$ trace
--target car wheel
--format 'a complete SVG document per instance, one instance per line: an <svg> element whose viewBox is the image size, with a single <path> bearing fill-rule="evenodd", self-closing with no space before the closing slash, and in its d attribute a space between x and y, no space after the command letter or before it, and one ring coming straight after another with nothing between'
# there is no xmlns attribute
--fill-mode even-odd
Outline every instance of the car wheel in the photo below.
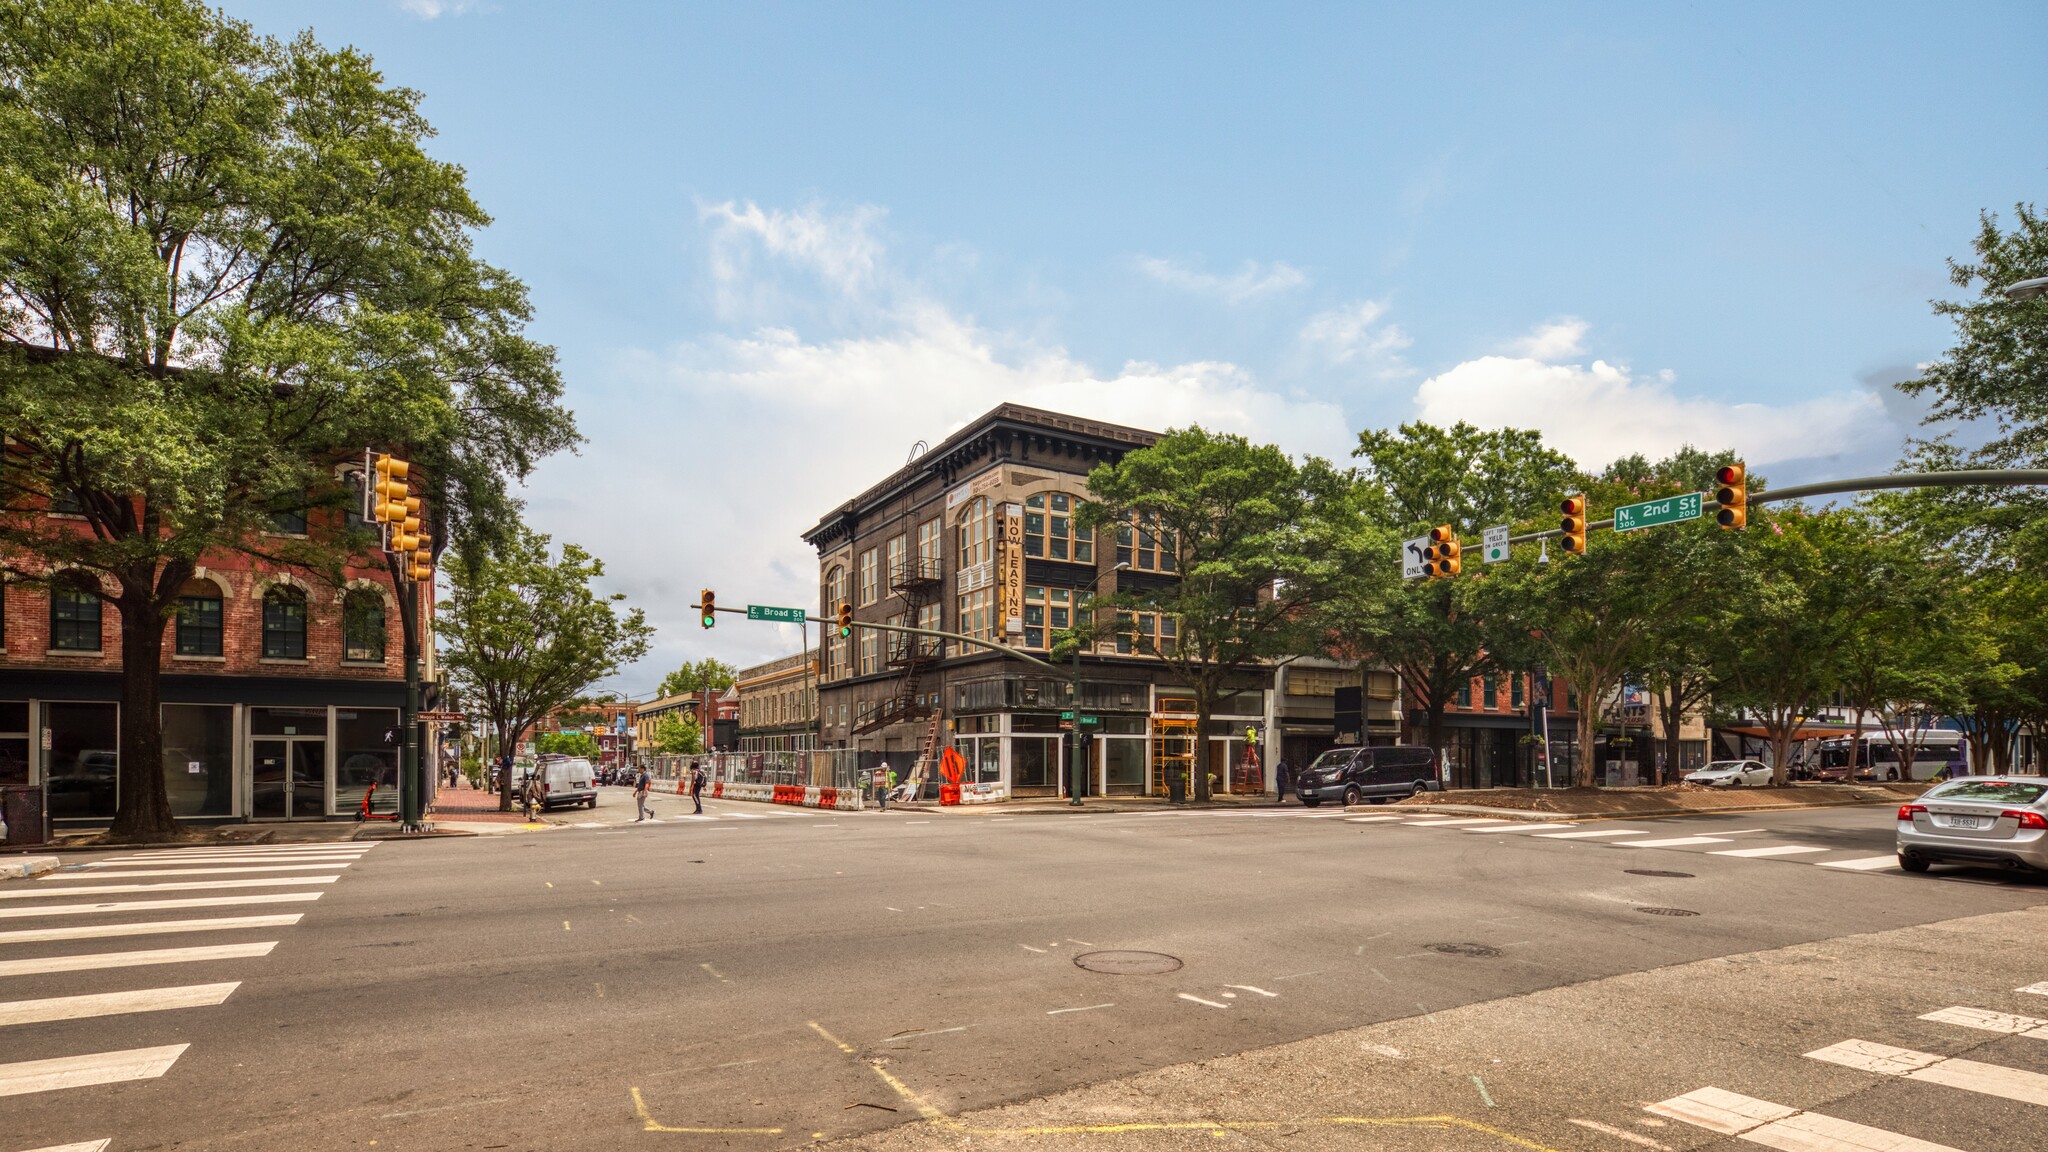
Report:
<svg viewBox="0 0 2048 1152"><path fill-rule="evenodd" d="M1896 782L1899 778L1898 770L1894 768L1887 771L1886 776L1887 781Z"/></svg>
<svg viewBox="0 0 2048 1152"><path fill-rule="evenodd" d="M1359 803L1360 795L1357 786L1347 786L1343 793L1342 800L1345 807L1355 806Z"/></svg>
<svg viewBox="0 0 2048 1152"><path fill-rule="evenodd" d="M1921 857L1903 852L1898 855L1899 866L1904 871L1912 873L1926 873L1930 867L1929 861Z"/></svg>
<svg viewBox="0 0 2048 1152"><path fill-rule="evenodd" d="M1426 784L1419 781L1413 785L1410 793L1411 797L1419 797L1425 794L1428 790Z"/></svg>

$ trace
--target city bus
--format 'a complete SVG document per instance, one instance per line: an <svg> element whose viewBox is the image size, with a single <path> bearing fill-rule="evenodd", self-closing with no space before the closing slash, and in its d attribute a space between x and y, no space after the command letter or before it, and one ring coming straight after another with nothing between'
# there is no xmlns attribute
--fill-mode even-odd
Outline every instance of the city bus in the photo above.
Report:
<svg viewBox="0 0 2048 1152"><path fill-rule="evenodd" d="M1882 730L1864 733L1862 744L1861 766L1856 771L1855 779L1886 781L1913 780L1926 781L1940 774L1965 775L1971 772L1968 744L1962 733L1945 728L1919 731L1916 755L1910 766L1900 764L1901 750ZM1850 779L1850 764L1855 738L1851 736L1830 737L1819 742L1818 779L1839 781Z"/></svg>

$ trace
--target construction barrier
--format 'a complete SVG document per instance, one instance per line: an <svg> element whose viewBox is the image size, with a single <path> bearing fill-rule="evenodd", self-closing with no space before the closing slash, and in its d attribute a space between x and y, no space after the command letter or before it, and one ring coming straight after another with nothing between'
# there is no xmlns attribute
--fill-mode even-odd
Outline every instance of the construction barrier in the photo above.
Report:
<svg viewBox="0 0 2048 1152"><path fill-rule="evenodd" d="M856 811L865 807L859 790L827 787L811 787L796 785L741 783L719 781L707 785L705 794L715 799L763 802L804 807ZM687 795L687 785L678 790Z"/></svg>

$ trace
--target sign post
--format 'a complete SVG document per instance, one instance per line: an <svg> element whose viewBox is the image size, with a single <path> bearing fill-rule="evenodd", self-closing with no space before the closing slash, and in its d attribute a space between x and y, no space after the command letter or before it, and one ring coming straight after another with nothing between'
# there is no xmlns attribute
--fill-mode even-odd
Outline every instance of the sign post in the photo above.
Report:
<svg viewBox="0 0 2048 1152"><path fill-rule="evenodd" d="M1620 532L1665 525L1698 518L1702 512L1706 493L1687 493L1670 497L1617 507L1613 516L1613 531Z"/></svg>

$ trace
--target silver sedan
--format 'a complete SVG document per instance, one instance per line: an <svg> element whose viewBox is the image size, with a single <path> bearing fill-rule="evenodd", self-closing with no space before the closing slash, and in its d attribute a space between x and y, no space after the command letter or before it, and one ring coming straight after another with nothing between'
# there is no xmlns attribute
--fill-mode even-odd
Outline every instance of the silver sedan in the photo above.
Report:
<svg viewBox="0 0 2048 1152"><path fill-rule="evenodd" d="M2027 868L2048 871L2048 778L2033 776L1964 777L1937 786L1898 810L1896 844L1900 866L1908 872L1923 872L1936 862Z"/></svg>

